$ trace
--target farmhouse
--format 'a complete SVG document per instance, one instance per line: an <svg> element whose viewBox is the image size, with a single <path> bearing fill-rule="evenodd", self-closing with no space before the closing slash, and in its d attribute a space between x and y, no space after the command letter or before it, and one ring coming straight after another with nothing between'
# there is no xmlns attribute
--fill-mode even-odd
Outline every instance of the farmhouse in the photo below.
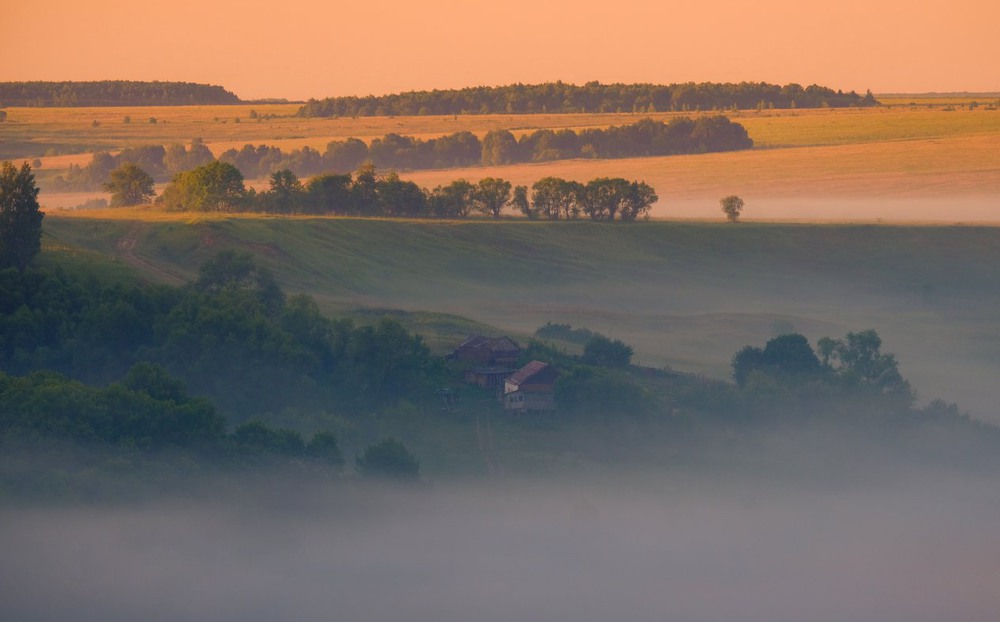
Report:
<svg viewBox="0 0 1000 622"><path fill-rule="evenodd" d="M545 412L554 411L556 407L554 392L554 385L559 376L559 372L548 364L538 361L532 361L508 377L504 382L504 390L503 401L505 410L518 413L523 412Z"/></svg>
<svg viewBox="0 0 1000 622"><path fill-rule="evenodd" d="M520 347L515 341L505 336L492 338L481 335L472 335L465 340L453 351L448 356L448 360L456 360L473 364L482 367L502 367L514 365L520 356Z"/></svg>

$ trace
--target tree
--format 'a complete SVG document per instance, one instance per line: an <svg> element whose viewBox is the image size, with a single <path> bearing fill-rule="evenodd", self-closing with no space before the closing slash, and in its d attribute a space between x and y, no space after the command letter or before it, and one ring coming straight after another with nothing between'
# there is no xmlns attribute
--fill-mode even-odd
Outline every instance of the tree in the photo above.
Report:
<svg viewBox="0 0 1000 622"><path fill-rule="evenodd" d="M520 185L513 188L513 196L510 202L512 206L526 217L530 219L537 219L538 213L531 205L528 198L528 190L527 186Z"/></svg>
<svg viewBox="0 0 1000 622"><path fill-rule="evenodd" d="M350 174L327 173L313 177L308 180L305 187L306 193L305 205L310 213L336 213L343 214L347 212L351 203L351 193L350 189L352 179Z"/></svg>
<svg viewBox="0 0 1000 622"><path fill-rule="evenodd" d="M340 450L336 436L332 433L327 431L320 431L315 433L313 437L305 447L306 455L312 458L323 461L334 467L339 468L343 466L344 462L343 456Z"/></svg>
<svg viewBox="0 0 1000 622"><path fill-rule="evenodd" d="M297 176L290 170L286 168L272 173L269 182L269 189L263 197L267 211L279 213L290 213L301 210L301 203L304 197L304 188Z"/></svg>
<svg viewBox="0 0 1000 622"><path fill-rule="evenodd" d="M740 216L745 202L738 196L734 195L730 195L720 199L721 210L726 214L726 216L729 222L738 222Z"/></svg>
<svg viewBox="0 0 1000 622"><path fill-rule="evenodd" d="M640 217L646 218L652 205L658 201L658 196L653 188L644 182L632 182L619 212L619 219L623 221L634 221Z"/></svg>
<svg viewBox="0 0 1000 622"><path fill-rule="evenodd" d="M44 215L41 211L37 199L39 191L29 165L24 162L19 170L10 161L4 161L0 167L0 267L14 267L23 272L40 250L41 225Z"/></svg>
<svg viewBox="0 0 1000 622"><path fill-rule="evenodd" d="M381 213L388 216L405 217L420 217L426 215L427 207L427 198L425 193L415 182L401 180L396 172L392 172L377 181L376 187Z"/></svg>
<svg viewBox="0 0 1000 622"><path fill-rule="evenodd" d="M482 143L482 164L487 166L494 165L501 165L513 163L518 160L518 144L516 139L510 131L506 130L492 130L484 136Z"/></svg>
<svg viewBox="0 0 1000 622"><path fill-rule="evenodd" d="M858 386L871 388L882 394L895 395L912 400L912 391L909 384L901 375L894 355L880 352L881 339L875 330L869 329L854 333L848 333L844 340L829 340L825 337L821 349L825 359L829 357L837 362L836 372L850 383Z"/></svg>
<svg viewBox="0 0 1000 622"><path fill-rule="evenodd" d="M479 180L472 197L473 202L477 209L483 213L498 219L504 207L511 201L511 182L499 178L487 177Z"/></svg>
<svg viewBox="0 0 1000 622"><path fill-rule="evenodd" d="M784 380L794 383L808 377L822 373L823 367L806 338L802 334L793 333L780 336L769 340L763 349L747 346L737 352L732 361L733 376L738 385L742 387L753 372L759 372L780 380Z"/></svg>
<svg viewBox="0 0 1000 622"><path fill-rule="evenodd" d="M271 272L265 267L257 265L250 253L241 253L230 249L218 252L214 257L202 264L199 270L199 277L192 287L197 291L214 295L226 294L241 299L246 303L251 301L261 304L270 311L277 311L284 303L284 294Z"/></svg>
<svg viewBox="0 0 1000 622"><path fill-rule="evenodd" d="M208 164L176 175L158 199L169 211L231 211L243 204L247 196L247 191L243 181L243 176L239 169L234 165L216 160Z"/></svg>
<svg viewBox="0 0 1000 622"><path fill-rule="evenodd" d="M352 202L357 215L373 215L378 206L378 185L379 177L376 172L376 166L370 162L366 162L359 167L354 176L354 181L351 187Z"/></svg>
<svg viewBox="0 0 1000 622"><path fill-rule="evenodd" d="M140 205L150 203L155 194L153 177L138 165L131 162L127 162L110 172L110 180L103 184L103 189L112 194L110 206L115 207Z"/></svg>
<svg viewBox="0 0 1000 622"><path fill-rule="evenodd" d="M623 368L629 366L633 353L632 347L619 340L613 340L600 334L596 334L584 345L583 361L588 364L598 366Z"/></svg>
<svg viewBox="0 0 1000 622"><path fill-rule="evenodd" d="M419 479L419 463L415 456L399 441L389 438L366 448L363 454L355 459L358 473L365 478L373 478L407 480L413 481Z"/></svg>
<svg viewBox="0 0 1000 622"><path fill-rule="evenodd" d="M445 186L437 186L431 193L429 197L430 209L436 216L446 218L467 217L471 211L473 204L472 199L475 192L476 186L464 179L458 179Z"/></svg>
<svg viewBox="0 0 1000 622"><path fill-rule="evenodd" d="M578 217L581 210L580 199L583 194L584 186L578 182L565 180L553 177L545 177L532 185L532 199L535 210L541 215L553 220L561 218L574 219Z"/></svg>

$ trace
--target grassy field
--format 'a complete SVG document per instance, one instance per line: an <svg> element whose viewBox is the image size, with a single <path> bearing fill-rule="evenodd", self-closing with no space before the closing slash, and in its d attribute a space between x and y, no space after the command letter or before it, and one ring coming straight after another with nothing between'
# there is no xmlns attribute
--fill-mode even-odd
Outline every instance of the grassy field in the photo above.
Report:
<svg viewBox="0 0 1000 622"><path fill-rule="evenodd" d="M195 217L168 215L130 220L127 213L114 220L54 214L45 220L47 254L72 263L83 257L101 257L119 265L133 265L152 280L178 282L194 279L199 264L222 248L246 249L271 268L288 291L311 293L329 312L369 318L388 311L425 336L439 352L455 344L465 334L489 325L523 340L547 320L591 328L634 344L638 363L726 377L731 354L746 344L761 344L775 334L796 329L813 340L871 327L883 335L886 350L897 353L905 374L925 398L943 396L984 417L1000 421L993 407L1000 395L994 379L1000 372L1000 337L995 320L1000 308L1000 237L996 228L746 224L658 222L619 227L595 223L383 221L323 218Z"/></svg>

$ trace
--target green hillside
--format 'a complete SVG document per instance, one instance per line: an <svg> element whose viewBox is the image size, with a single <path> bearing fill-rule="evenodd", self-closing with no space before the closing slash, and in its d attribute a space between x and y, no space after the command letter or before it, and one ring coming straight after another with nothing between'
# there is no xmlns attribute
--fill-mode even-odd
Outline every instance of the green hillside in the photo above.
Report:
<svg viewBox="0 0 1000 622"><path fill-rule="evenodd" d="M138 267L151 280L191 281L201 263L225 247L247 250L273 270L286 291L311 293L331 314L357 313L360 307L406 311L400 317L441 351L462 333L482 329L478 321L523 338L548 320L587 327L633 344L637 363L726 377L731 355L742 346L793 329L814 340L864 328L876 328L923 398L944 397L988 421L1000 421L990 409L1000 395L993 380L1000 371L1000 334L994 322L1000 307L1000 237L994 228L681 223L653 222L628 226L581 222L413 222L339 219L284 219L247 217L181 221L106 221L48 215L45 222L46 246L79 257L80 249Z"/></svg>

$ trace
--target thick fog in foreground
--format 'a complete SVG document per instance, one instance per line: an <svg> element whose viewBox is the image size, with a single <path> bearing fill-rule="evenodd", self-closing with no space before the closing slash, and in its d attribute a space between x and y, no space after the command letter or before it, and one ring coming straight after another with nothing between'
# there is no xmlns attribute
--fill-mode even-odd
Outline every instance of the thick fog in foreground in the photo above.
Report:
<svg viewBox="0 0 1000 622"><path fill-rule="evenodd" d="M619 479L614 482L482 483L472 486L409 490L261 490L253 501L166 502L128 507L5 509L0 514L0 618L19 621L222 620L608 621L782 621L996 622L1000 604L1000 535L997 529L1000 484L970 477L926 475L900 482L814 490L740 482Z"/></svg>

